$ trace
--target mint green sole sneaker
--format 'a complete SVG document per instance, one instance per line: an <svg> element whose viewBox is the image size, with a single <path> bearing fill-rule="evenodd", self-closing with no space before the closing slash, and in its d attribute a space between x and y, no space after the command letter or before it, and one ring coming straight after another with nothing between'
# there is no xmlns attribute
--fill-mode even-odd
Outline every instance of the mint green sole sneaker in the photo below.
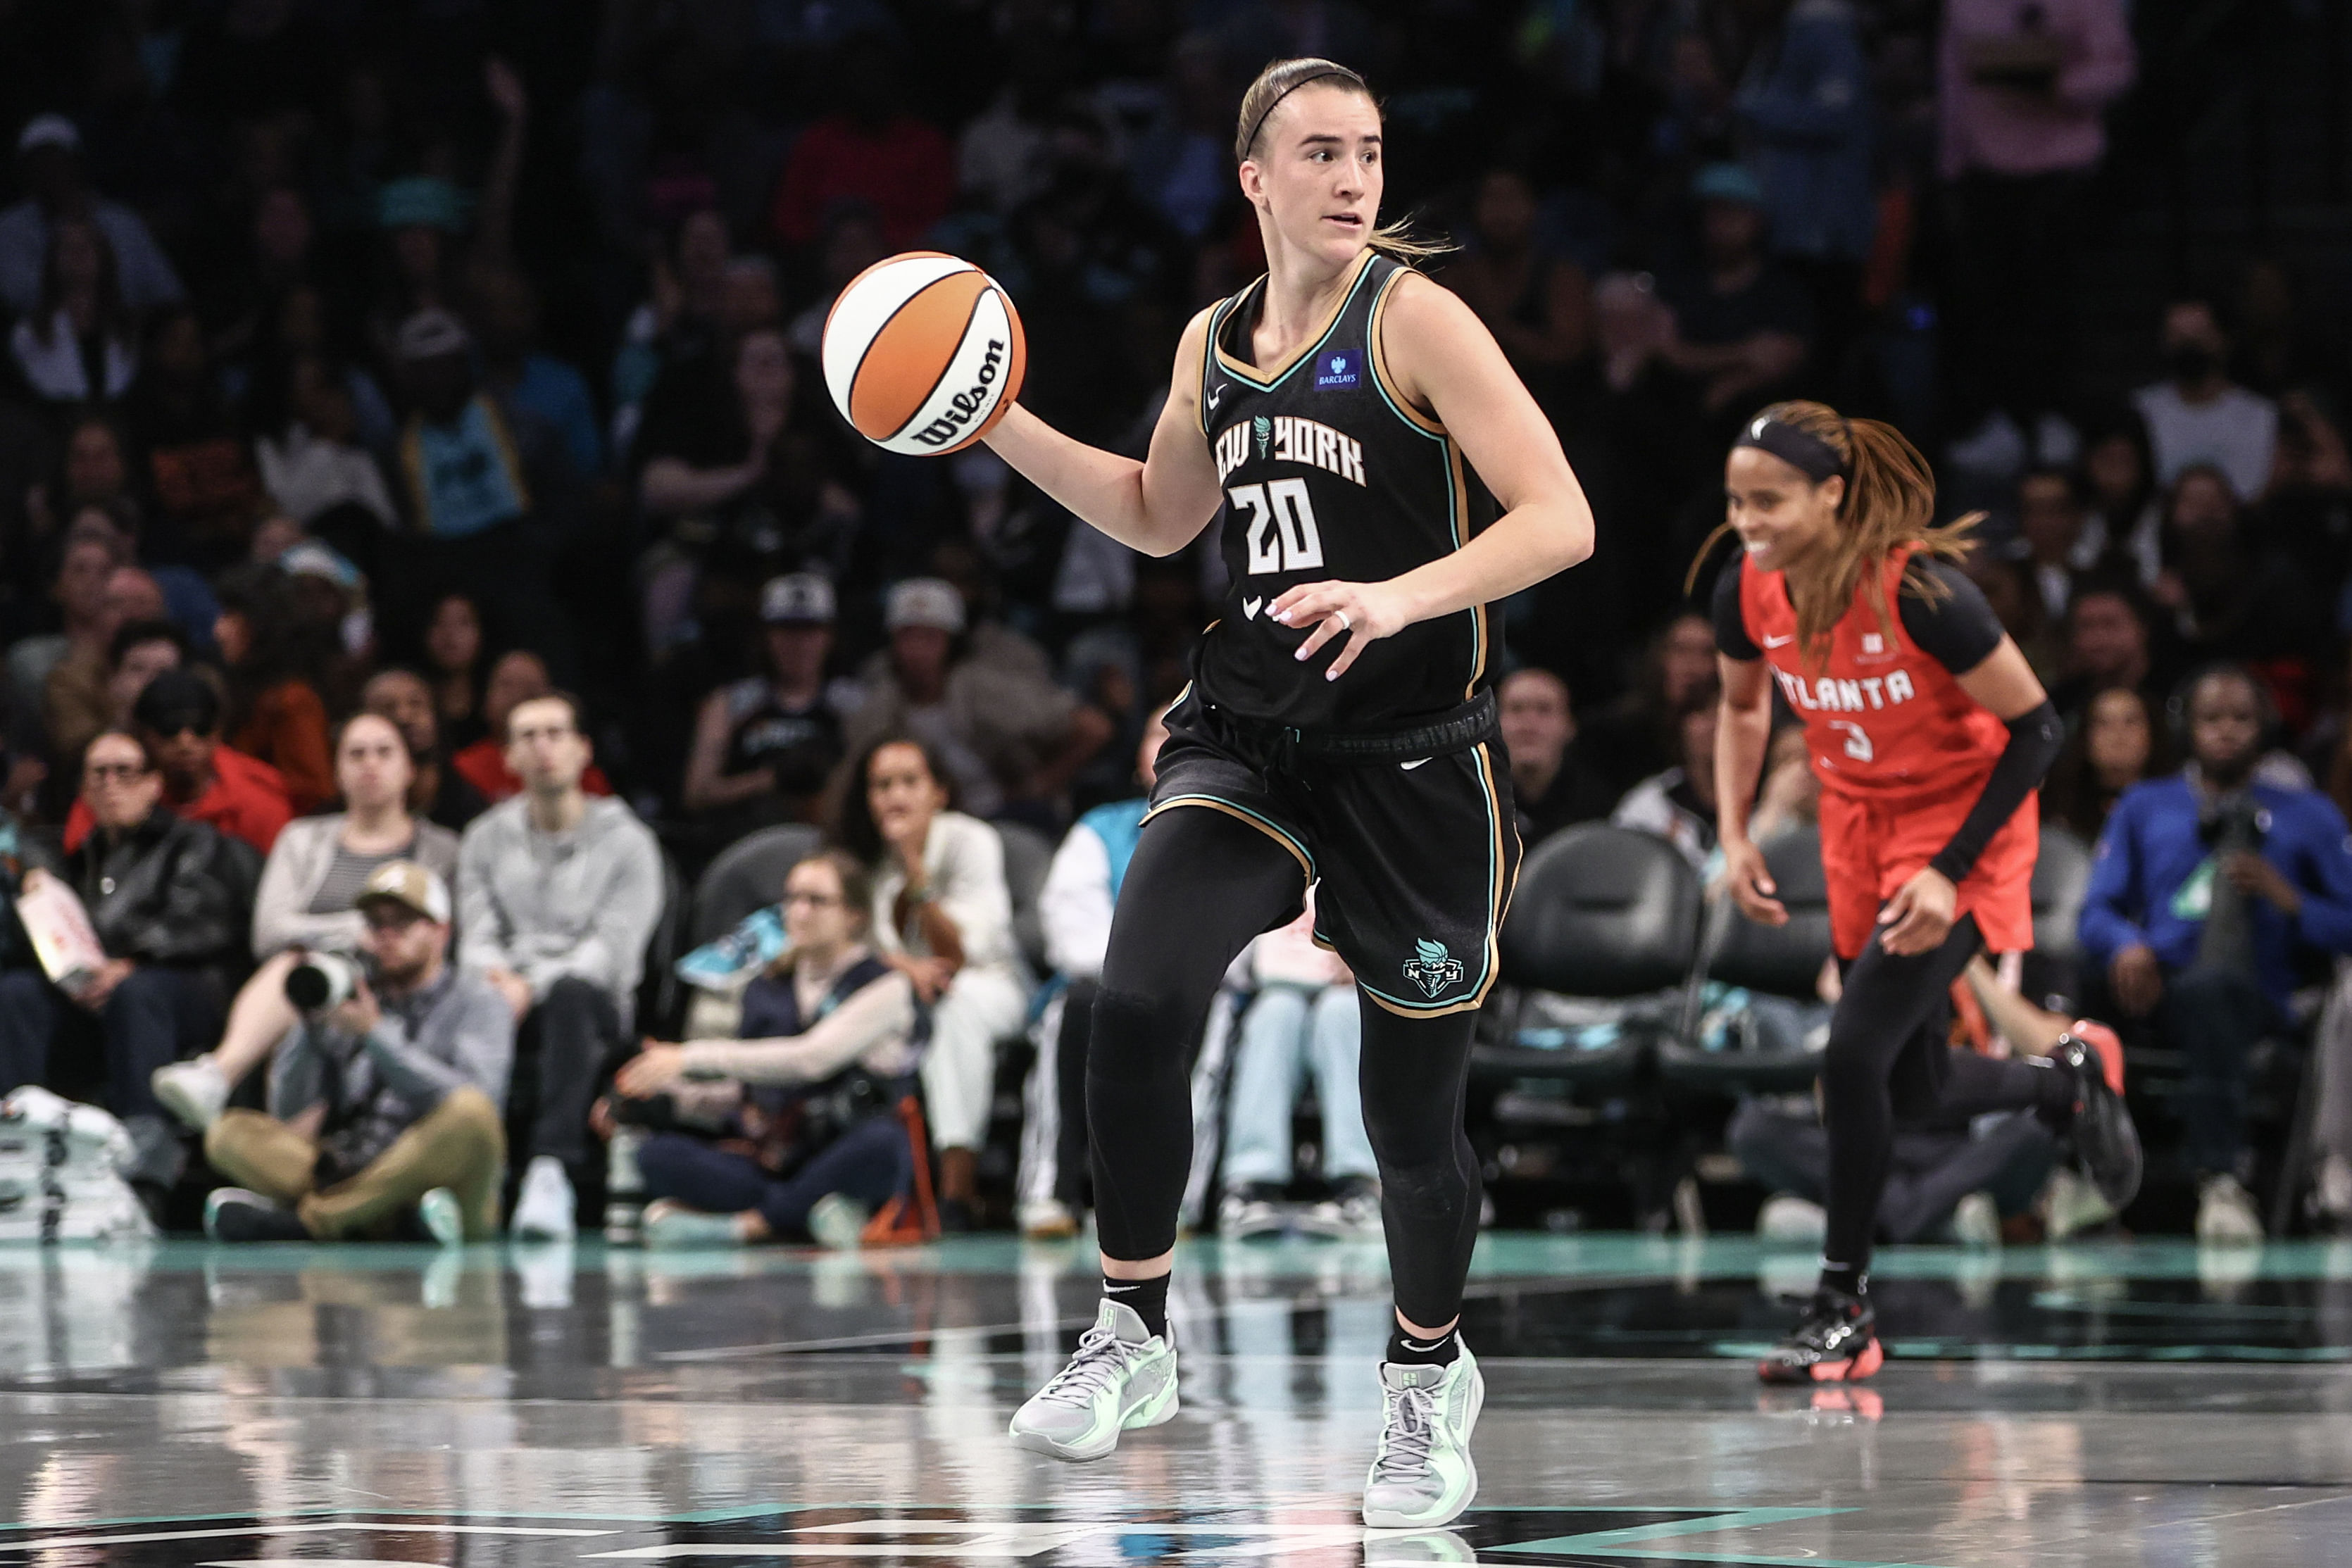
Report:
<svg viewBox="0 0 2352 1568"><path fill-rule="evenodd" d="M1384 1424L1378 1451L1368 1476L1362 1508L1363 1523L1372 1529L1435 1530L1461 1516L1476 1494L1477 1478L1469 1442L1483 1405L1484 1386L1475 1356L1463 1345L1454 1363L1444 1367L1382 1363L1381 1373L1384 1399Z"/></svg>
<svg viewBox="0 0 2352 1568"><path fill-rule="evenodd" d="M464 1227L460 1204L452 1191L445 1187L437 1187L428 1191L419 1201L417 1210L419 1220L436 1245L445 1248L462 1246Z"/></svg>
<svg viewBox="0 0 2352 1568"><path fill-rule="evenodd" d="M1160 1425L1177 1414L1179 1401L1176 1354L1166 1338L1148 1334L1139 1315L1123 1304L1104 1301L1096 1325L1086 1332L1068 1364L1014 1414L1008 1430L1016 1447L1073 1462L1100 1458L1116 1449L1121 1432Z"/></svg>

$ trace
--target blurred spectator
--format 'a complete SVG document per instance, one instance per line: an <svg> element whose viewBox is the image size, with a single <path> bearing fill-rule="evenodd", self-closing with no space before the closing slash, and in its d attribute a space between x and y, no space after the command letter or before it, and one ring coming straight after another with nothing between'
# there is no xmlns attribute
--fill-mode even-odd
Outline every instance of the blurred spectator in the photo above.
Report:
<svg viewBox="0 0 2352 1568"><path fill-rule="evenodd" d="M2060 681L2051 688L2053 702L2069 719L2083 713L2096 692L2114 686L2138 691L2150 713L2161 710L2165 697L2164 673L2158 666L2153 653L2154 612L2133 577L2111 576L2087 580L2078 586L2068 607Z"/></svg>
<svg viewBox="0 0 2352 1568"><path fill-rule="evenodd" d="M219 695L211 682L191 670L172 668L154 674L132 704L132 727L160 770L164 805L182 818L205 823L265 855L293 814L277 770L221 744ZM87 795L71 809L63 839L69 852L79 847L89 834L93 821Z"/></svg>
<svg viewBox="0 0 2352 1568"><path fill-rule="evenodd" d="M2135 571L2144 586L2153 586L2161 569L2160 497L2154 478L2146 432L2136 413L2125 411L2105 428L2094 427L2085 436L2081 465L2090 513L2078 548L2096 559L2120 560Z"/></svg>
<svg viewBox="0 0 2352 1568"><path fill-rule="evenodd" d="M2171 612L2179 642L2193 658L2269 658L2294 655L2310 644L2318 615L2291 559L2280 551L2256 551L2246 536L2244 513L2221 471L2207 464L2186 468L2172 486L2162 527L2165 567L2153 594Z"/></svg>
<svg viewBox="0 0 2352 1568"><path fill-rule="evenodd" d="M130 622L160 620L166 611L163 595L153 577L133 567L119 566L107 575L104 604L98 628L106 634L100 643L77 643L49 673L43 698L42 717L50 737L48 755L63 758L74 757L102 725L92 720L112 711L109 687L113 634ZM60 737L79 741L78 746L67 746Z"/></svg>
<svg viewBox="0 0 2352 1568"><path fill-rule="evenodd" d="M7 650L11 715L22 747L27 720L37 728L46 722L47 695L52 674L68 660L76 658L90 671L101 670L114 630L107 592L110 577L130 559L123 534L100 514L75 520L61 541L47 593L63 624L58 632L22 638Z"/></svg>
<svg viewBox="0 0 2352 1568"><path fill-rule="evenodd" d="M2157 485L2170 487L2191 467L2208 465L2220 472L2238 501L2259 499L2270 484L2280 434L2278 411L2273 401L2232 384L2229 376L2229 341L2213 302L2201 297L2169 302L2163 315L2161 346L2168 378L2138 390L2132 400L2147 427Z"/></svg>
<svg viewBox="0 0 2352 1568"><path fill-rule="evenodd" d="M1766 11L1779 13L1754 44L1731 105L1751 162L1764 188L1773 256L1809 276L1819 329L1818 361L1832 375L1839 372L1860 311L1863 263L1870 253L1878 218L1872 160L1874 86L1853 6L1848 0L1781 0Z"/></svg>
<svg viewBox="0 0 2352 1568"><path fill-rule="evenodd" d="M58 114L43 114L27 122L18 135L16 148L19 179L26 195L0 213L0 302L16 316L32 315L41 304L55 227L71 217L93 224L111 254L123 308L138 313L181 298L181 282L143 222L133 211L90 191L85 183L80 135L71 121Z"/></svg>
<svg viewBox="0 0 2352 1568"><path fill-rule="evenodd" d="M1723 433L1790 386L1813 346L1817 323L1805 288L1767 256L1765 193L1754 175L1737 164L1720 163L1703 168L1691 186L1698 208L1700 259L1696 267L1662 277L1659 289L1675 314L1675 334L1664 351L1665 362L1699 383L1702 409Z"/></svg>
<svg viewBox="0 0 2352 1568"><path fill-rule="evenodd" d="M1945 338L1957 352L1957 413L1963 423L2004 407L2022 423L2068 405L2072 386L2072 330L2075 253L2081 236L2085 178L2106 155L2104 110L2131 84L2137 64L2123 0L2046 0L2022 6L2005 0L1951 0L1943 9L1937 69L1940 166L1955 205L1952 329Z"/></svg>
<svg viewBox="0 0 2352 1568"><path fill-rule="evenodd" d="M130 389L138 366L137 323L122 301L113 255L101 230L86 217L62 216L53 223L37 303L13 328L9 344L17 371L29 392L44 402L60 404L105 403L119 401Z"/></svg>
<svg viewBox="0 0 2352 1568"><path fill-rule="evenodd" d="M67 676L78 673L70 660L52 680L47 724L57 756L78 756L103 728L131 727L136 698L154 674L187 663L188 650L186 636L173 623L157 618L122 622L110 642L102 678L94 687Z"/></svg>
<svg viewBox="0 0 2352 1568"><path fill-rule="evenodd" d="M815 239L827 209L843 198L866 201L880 215L885 240L893 251L910 248L948 209L955 187L952 147L934 126L904 111L898 103L904 72L887 43L877 35L862 33L843 43L830 76L838 110L814 122L795 140L775 193L770 219L775 235L795 250Z"/></svg>
<svg viewBox="0 0 2352 1568"><path fill-rule="evenodd" d="M1651 637L1643 652L1635 686L1580 725L1582 747L1614 794L1621 795L1642 779L1678 763L1683 753L1676 718L1711 690L1717 677L1713 630L1706 617L1687 609L1673 616Z"/></svg>
<svg viewBox="0 0 2352 1568"><path fill-rule="evenodd" d="M2045 624L2055 625L2064 618L2077 575L2099 564L2098 541L2086 536L2087 509L2080 481L2067 469L2043 467L2028 470L2017 484L2019 534L2011 553L2030 571Z"/></svg>
<svg viewBox="0 0 2352 1568"><path fill-rule="evenodd" d="M587 796L581 784L593 753L575 700L556 693L520 702L508 716L509 760L525 793L494 807L467 828L461 843L457 887L462 962L483 975L506 1001L518 1025L515 1080L508 1110L510 1144L527 1163L511 1222L518 1239L561 1239L574 1233L575 1178L587 1168L589 1109L614 1058L627 1045L646 945L667 902L661 852L646 827L622 803Z"/></svg>
<svg viewBox="0 0 2352 1568"><path fill-rule="evenodd" d="M513 764L514 747L509 737L511 715L520 704L549 695L554 691L545 661L531 652L518 650L501 656L492 666L483 690L482 711L487 731L483 737L460 750L451 759L451 768L487 801L495 805L522 792L526 784ZM606 797L614 792L603 772L591 760L583 777L582 786L591 796Z"/></svg>
<svg viewBox="0 0 2352 1568"><path fill-rule="evenodd" d="M1653 834L1672 843L1696 870L1703 870L1717 842L1717 800L1714 762L1717 709L1711 692L1700 695L1676 720L1682 760L1667 769L1636 784L1618 804L1609 819L1613 825Z"/></svg>
<svg viewBox="0 0 2352 1568"><path fill-rule="evenodd" d="M432 679L432 697L443 741L453 753L492 734L494 727L482 707L484 638L479 609L473 600L461 592L443 593L431 606L425 626L423 651Z"/></svg>
<svg viewBox="0 0 2352 1568"><path fill-rule="evenodd" d="M106 513L125 533L138 508L132 471L122 432L107 413L89 410L67 423L55 475L30 486L26 498L26 523L36 538L52 538L86 509L97 508Z"/></svg>
<svg viewBox="0 0 2352 1568"><path fill-rule="evenodd" d="M917 1014L908 980L877 957L867 940L873 912L871 880L864 867L840 851L826 851L800 861L787 875L782 902L788 956L746 988L738 1039L647 1043L615 1076L619 1119L688 1124L652 1134L636 1154L649 1203L644 1216L645 1240L652 1246L813 1239L835 1248L854 1247L871 1212L909 1189L914 1153L897 1105L913 1088ZM689 1113L718 1092L717 1115ZM667 1114L646 1102L669 1099Z"/></svg>
<svg viewBox="0 0 2352 1568"><path fill-rule="evenodd" d="M710 554L751 563L761 573L807 563L845 569L850 533L860 515L859 502L844 487L823 411L797 395L798 374L780 330L763 329L747 333L734 345L732 382L719 399L650 404L637 447L645 462L638 483L638 502L648 515L662 521L666 534L641 570L647 585L645 620L650 651L657 655L668 647L688 615L697 575Z"/></svg>
<svg viewBox="0 0 2352 1568"><path fill-rule="evenodd" d="M762 591L761 612L766 668L764 675L749 677L716 690L702 704L681 795L685 810L709 818L728 839L776 821L813 820L827 779L843 757L842 726L826 695L826 671L834 640L835 601L831 582L811 572L772 579Z"/></svg>
<svg viewBox="0 0 2352 1568"><path fill-rule="evenodd" d="M1968 576L1980 589L2000 626L2018 645L2039 677L2052 679L2063 658L2063 648L2047 618L2032 568L2026 560L2010 559L1980 544L1971 550L1962 568Z"/></svg>
<svg viewBox="0 0 2352 1568"><path fill-rule="evenodd" d="M789 322L786 337L793 352L808 362L816 363L821 354L824 326L841 291L862 272L888 255L875 213L862 203L837 203L827 219L818 246L819 284L807 307ZM754 259L766 273L772 291L773 287L773 267L762 257Z"/></svg>
<svg viewBox="0 0 2352 1568"><path fill-rule="evenodd" d="M246 550L263 491L242 432L233 419L207 352L203 327L195 308L183 305L166 308L151 319L144 333L137 376L123 404L123 418L144 451L154 509L147 528L151 541L171 540L175 554L213 564L236 558Z"/></svg>
<svg viewBox="0 0 2352 1568"><path fill-rule="evenodd" d="M227 677L226 734L229 744L247 756L267 762L278 771L298 815L314 810L334 797L326 706L320 688L329 683L336 651L331 625L321 626L302 612L288 576L275 568L248 566L227 572L215 586L222 608L214 630Z"/></svg>
<svg viewBox="0 0 2352 1568"><path fill-rule="evenodd" d="M1357 1088L1363 1002L1346 964L1314 941L1315 919L1311 890L1304 911L1289 925L1255 939L1247 961L1255 994L1242 1016L1226 1104L1227 1124L1217 1230L1225 1239L1242 1239L1283 1229L1288 1218L1281 1204L1294 1174L1292 1124L1303 1069L1312 1074L1321 1120L1322 1176L1332 1193L1298 1218L1303 1229L1335 1237L1374 1236L1381 1232L1380 1184Z"/></svg>
<svg viewBox="0 0 2352 1568"><path fill-rule="evenodd" d="M1216 39L1202 33L1187 33L1168 50L1167 83L1158 94L1155 116L1136 139L1129 157L1129 167L1138 193L1177 232L1192 242L1201 240L1220 211L1234 200L1231 150L1238 93L1230 80Z"/></svg>
<svg viewBox="0 0 2352 1568"><path fill-rule="evenodd" d="M975 656L966 640L965 601L953 587L940 579L918 579L901 580L889 589L884 615L890 646L864 671L856 705L845 716L845 741L851 751L862 754L884 735L910 735L940 759L961 805L974 816L993 817L1015 800L1043 806L1059 800L1077 770L1107 742L1113 729L1108 719L1046 679Z"/></svg>
<svg viewBox="0 0 2352 1568"><path fill-rule="evenodd" d="M0 971L0 1075L12 1083L42 1082L71 1092L104 1082L102 1103L128 1127L138 1153L127 1175L153 1210L185 1166L178 1133L149 1087L153 1071L210 1043L218 1028L229 988L243 967L253 882L250 852L224 839L206 824L173 815L163 803L163 783L156 760L140 738L110 730L92 741L82 761L82 802L94 829L68 855L60 874L86 908L108 959L95 974L68 976L60 987L37 968Z"/></svg>
<svg viewBox="0 0 2352 1568"><path fill-rule="evenodd" d="M2216 1241L2260 1241L2263 1229L2244 1186L2253 1175L2244 1139L2246 1081L2252 1050L2284 1022L2299 953L2352 953L2352 850L2343 815L2316 789L2281 788L2255 776L2273 720L2261 684L2242 667L2224 665L2207 670L2189 690L2189 765L2179 774L2126 789L2106 825L2080 922L2084 948L2104 967L2114 999L2128 1018L2152 1018L2159 1041L2184 1055L2189 1078L2179 1103L2188 1125L2188 1160L2200 1179L2199 1237Z"/></svg>
<svg viewBox="0 0 2352 1568"><path fill-rule="evenodd" d="M358 909L373 977L358 980L349 999L297 1023L272 1065L268 1112L226 1109L204 1137L206 1159L236 1186L215 1189L206 1200L205 1230L215 1241L336 1239L398 1235L405 1222L444 1245L495 1239L506 1149L500 1111L513 1056L513 1019L495 990L448 962L452 911L448 887L440 874L413 862L394 859L378 866L359 890Z"/></svg>
<svg viewBox="0 0 2352 1568"><path fill-rule="evenodd" d="M1091 1021L1116 900L1135 848L1156 776L1156 756L1167 737L1164 705L1148 716L1135 757L1134 775L1140 792L1085 812L1057 847L1039 894L1038 912L1048 963L1063 983L1060 994L1048 997L1032 1036L1039 1050L1027 1089L1017 1194L1019 1227L1024 1235L1045 1239L1075 1236L1089 1197L1090 1173L1085 1084Z"/></svg>
<svg viewBox="0 0 2352 1568"><path fill-rule="evenodd" d="M1774 731L1769 744L1758 799L1750 816L1749 837L1761 845L1783 834L1819 824L1820 782L1811 767L1803 727L1790 723Z"/></svg>
<svg viewBox="0 0 2352 1568"><path fill-rule="evenodd" d="M688 214L678 225L667 254L656 256L650 268L650 297L633 310L624 326L608 378L614 405L611 444L617 454L629 452L635 443L646 402L665 372L709 354L725 319L730 246L726 219L715 210L704 209Z"/></svg>
<svg viewBox="0 0 2352 1568"><path fill-rule="evenodd" d="M2124 791L2147 779L2172 771L2169 743L2146 697L2129 686L2105 688L2092 698L2053 768L2041 793L2043 821L2068 828L2088 841L2097 841L2114 807Z"/></svg>
<svg viewBox="0 0 2352 1568"><path fill-rule="evenodd" d="M405 486L404 509L412 528L431 541L425 559L437 576L457 582L503 635L549 651L570 644L569 622L552 600L549 559L562 533L571 493L569 464L555 435L534 417L509 407L495 392L476 386L469 359L470 339L457 318L445 309L427 308L401 323L396 349L403 389L412 410L401 430L398 462Z"/></svg>
<svg viewBox="0 0 2352 1568"><path fill-rule="evenodd" d="M929 1131L939 1155L940 1221L950 1230L971 1229L978 1190L977 1154L986 1142L997 1042L1019 1031L1027 1008L1027 988L1019 972L1001 839L988 825L955 810L949 778L924 743L887 736L856 752L841 800L837 837L872 872L875 944L885 963L907 977L931 1019L931 1031L921 1071Z"/></svg>
<svg viewBox="0 0 2352 1568"><path fill-rule="evenodd" d="M1504 678L1497 688L1500 735L1507 758L1521 836L1528 849L1566 825L1607 818L1617 794L1582 758L1567 684L1549 670L1527 666Z"/></svg>
<svg viewBox="0 0 2352 1568"><path fill-rule="evenodd" d="M535 347L541 311L536 292L523 274L508 266L477 265L469 277L469 316L481 352L486 387L508 406L528 413L560 437L573 474L585 478L601 473L604 466L603 435L587 381L575 367Z"/></svg>
<svg viewBox="0 0 2352 1568"><path fill-rule="evenodd" d="M411 816L404 797L414 776L405 738L391 720L364 713L344 723L335 740L335 774L344 810L296 820L282 830L263 867L252 913L251 952L262 964L238 990L218 1043L206 1052L158 1071L152 1084L157 1099L197 1133L209 1130L231 1093L300 1021L286 992L287 977L299 961L314 952L362 955L370 945L361 894L383 866L413 862L440 879L455 876L459 841L452 831ZM506 1089L502 1079L495 1090L502 1101Z"/></svg>
<svg viewBox="0 0 2352 1568"><path fill-rule="evenodd" d="M1490 330L1520 377L1549 412L1559 409L1565 370L1590 353L1592 342L1591 301L1588 281L1574 262L1538 242L1536 193L1522 173L1496 168L1480 178L1472 211L1472 244L1448 263L1439 279L1468 303Z"/></svg>
<svg viewBox="0 0 2352 1568"><path fill-rule="evenodd" d="M362 691L362 708L389 719L403 734L412 763L412 779L406 800L410 812L454 831L461 831L491 803L452 765L443 747L430 689L424 678L409 669L394 668L378 672Z"/></svg>
<svg viewBox="0 0 2352 1568"><path fill-rule="evenodd" d="M297 522L308 524L338 506L357 505L387 529L397 525L397 515L378 463L359 439L357 413L346 382L324 357L303 352L270 371L255 412L255 450L262 483L271 500Z"/></svg>

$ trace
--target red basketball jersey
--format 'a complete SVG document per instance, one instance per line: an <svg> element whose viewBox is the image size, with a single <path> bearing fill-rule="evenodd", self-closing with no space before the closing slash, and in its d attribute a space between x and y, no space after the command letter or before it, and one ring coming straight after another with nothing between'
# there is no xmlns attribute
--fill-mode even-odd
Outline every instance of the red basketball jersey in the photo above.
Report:
<svg viewBox="0 0 2352 1568"><path fill-rule="evenodd" d="M1897 601L1907 549L1889 557L1881 577L1888 617L1882 622L1866 578L1832 632L1827 660L1819 669L1809 667L1798 641L1796 616L1781 573L1744 569L1740 584L1742 620L1789 705L1803 719L1814 771L1825 789L1876 804L1919 803L1951 798L1972 803L2009 739L2005 725L1975 701L1935 657L1916 645L1904 632Z"/></svg>

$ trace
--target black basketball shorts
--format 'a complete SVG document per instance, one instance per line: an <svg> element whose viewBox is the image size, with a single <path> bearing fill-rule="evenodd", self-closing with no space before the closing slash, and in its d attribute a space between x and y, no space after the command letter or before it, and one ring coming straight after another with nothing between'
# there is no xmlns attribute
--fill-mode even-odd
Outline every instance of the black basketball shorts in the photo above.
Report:
<svg viewBox="0 0 2352 1568"><path fill-rule="evenodd" d="M1498 967L1497 934L1514 883L1522 852L1501 747L1493 738L1428 756L1338 761L1304 754L1279 731L1239 724L1191 693L1171 709L1147 818L1181 808L1221 810L1263 831L1296 858L1317 894L1316 940L1342 956L1367 994L1389 1011L1408 1017L1432 1017L1475 1009L1495 983Z"/></svg>

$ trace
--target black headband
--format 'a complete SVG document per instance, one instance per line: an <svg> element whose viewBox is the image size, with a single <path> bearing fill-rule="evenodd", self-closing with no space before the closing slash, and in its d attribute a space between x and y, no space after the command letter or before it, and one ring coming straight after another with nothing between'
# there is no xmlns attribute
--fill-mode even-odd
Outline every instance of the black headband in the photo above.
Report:
<svg viewBox="0 0 2352 1568"><path fill-rule="evenodd" d="M1762 449L1803 472L1815 485L1847 473L1847 463L1832 444L1793 424L1760 415L1745 426L1733 446Z"/></svg>
<svg viewBox="0 0 2352 1568"><path fill-rule="evenodd" d="M1360 88L1365 85L1358 74L1342 67L1333 66L1303 77L1287 86L1269 102L1252 125L1248 135L1242 144L1244 160L1255 144L1265 121L1276 107L1293 92L1315 81L1335 78L1347 79Z"/></svg>

